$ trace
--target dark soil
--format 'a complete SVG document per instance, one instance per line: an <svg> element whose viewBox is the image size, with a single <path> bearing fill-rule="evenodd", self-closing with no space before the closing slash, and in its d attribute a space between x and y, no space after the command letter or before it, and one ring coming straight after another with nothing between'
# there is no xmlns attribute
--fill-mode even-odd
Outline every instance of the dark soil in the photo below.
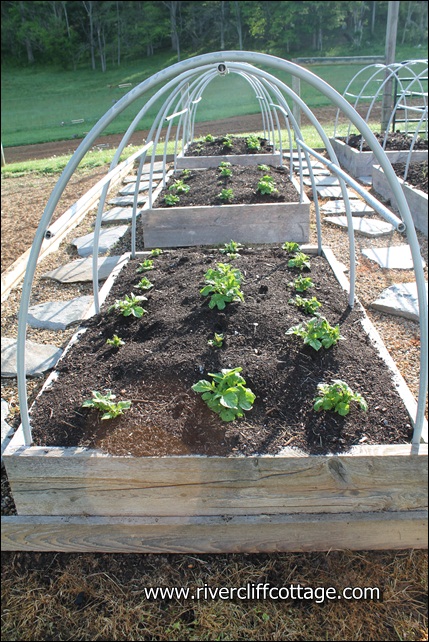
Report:
<svg viewBox="0 0 429 642"><path fill-rule="evenodd" d="M289 167L275 167L270 166L269 171L260 169L256 166L237 167L231 165L232 177L222 177L218 168L199 170L189 170L189 172L179 172L172 178L155 203L154 207L167 207L164 198L166 194L177 193L174 189L170 189L176 179L182 180L191 188L187 194L178 194L180 200L175 206L179 207L192 206L201 206L235 204L250 204L288 202L299 202L299 195L296 188L289 178ZM269 175L273 178L277 192L270 194L262 194L257 188L260 181L264 175ZM232 189L233 197L226 201L218 197L223 189Z"/></svg>
<svg viewBox="0 0 429 642"><path fill-rule="evenodd" d="M410 163L405 182L413 187L422 191L428 195L428 161L421 161L423 162ZM400 178L404 177L406 167L406 163L396 163L391 165Z"/></svg>
<svg viewBox="0 0 429 642"><path fill-rule="evenodd" d="M386 143L384 146L384 134L373 133L382 147L383 145L385 150L398 150L398 151L411 149L410 148L413 136L411 135L399 132L393 132L388 134ZM351 147L363 151L372 151L370 146L364 140L362 145L362 134L347 137L341 137L340 139L347 143ZM428 150L428 140L418 137L413 147L413 150Z"/></svg>
<svg viewBox="0 0 429 642"><path fill-rule="evenodd" d="M258 138L259 144L258 148L249 147L247 143L247 139L243 137L229 136L231 137L220 136L211 141L199 141L191 143L186 149L185 156L216 156L233 155L256 154L268 154L273 152L273 147L266 138ZM231 144L225 144L229 140Z"/></svg>
<svg viewBox="0 0 429 642"><path fill-rule="evenodd" d="M116 455L153 456L189 454L222 455L277 453L285 446L297 447L311 453L342 452L357 444L407 443L411 434L409 418L391 382L389 373L361 328L359 309L350 310L344 293L323 257L311 257L311 274L315 287L308 292L324 303L321 312L332 325L339 323L344 340L328 350L315 351L303 345L301 338L284 335L288 328L310 318L289 302L293 293L288 283L297 276L297 271L287 266L288 255L278 247L245 248L233 263L244 275L244 303L229 303L224 311L210 310L200 292L206 270L228 259L215 248L171 250L154 259L155 269L147 274L155 287L147 294L146 313L141 319L121 316L117 311L107 312L109 305L133 291L142 294L136 287L142 275L135 272L140 262L132 260L120 274L101 313L88 322L86 332L58 365L59 378L36 403L31 419L35 444L45 446L78 446L95 447ZM227 424L211 412L191 386L210 373L241 366L245 380L256 396L254 407L241 419ZM329 382L336 378L343 379L367 400L369 408L366 413L355 407L345 419L334 413L316 413L312 408L319 381ZM101 421L97 411L82 407L83 401L91 397L91 391L111 389L118 400L132 400L132 406L122 417ZM224 347L215 350L207 344L216 332L225 334ZM125 341L124 346L115 350L105 343L115 333Z"/></svg>

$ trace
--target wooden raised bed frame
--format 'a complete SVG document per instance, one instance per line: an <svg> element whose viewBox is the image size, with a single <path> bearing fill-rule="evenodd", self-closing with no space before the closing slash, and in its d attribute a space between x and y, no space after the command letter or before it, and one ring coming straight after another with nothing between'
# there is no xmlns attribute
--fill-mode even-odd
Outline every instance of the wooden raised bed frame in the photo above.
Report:
<svg viewBox="0 0 429 642"><path fill-rule="evenodd" d="M343 141L336 138L330 138L329 140L338 159L340 166L348 172L352 176L356 178L365 177L371 177L373 164L377 162L372 151L361 151L350 146ZM385 150L385 153L390 163L406 162L409 155L409 150L400 151L392 150ZM428 152L425 150L416 150L411 153L411 162L420 162L428 159Z"/></svg>
<svg viewBox="0 0 429 642"><path fill-rule="evenodd" d="M296 178L291 178L297 192L297 202L291 202L241 205L198 206L188 207L164 207L150 208L148 201L143 207L141 214L145 246L154 248L179 247L203 245L214 245L228 243L231 239L245 244L258 243L282 243L286 241L294 241L301 244L308 242L310 227L310 202L304 192L302 202L298 202L300 190ZM154 202L162 190L162 183L153 192ZM167 179L174 173L168 172Z"/></svg>
<svg viewBox="0 0 429 642"><path fill-rule="evenodd" d="M4 460L18 515L2 518L2 545L4 550L194 553L306 551L425 548L427 544L427 445L360 446L342 455L313 456L288 447L277 456L226 457L187 456L153 457L114 456L86 448L25 447L20 429L4 453ZM393 373L395 384L411 414L415 409L415 401L367 316L363 325ZM331 251L323 250L338 280L345 288L347 281ZM113 273L103 286L101 301L106 297L114 278Z"/></svg>
<svg viewBox="0 0 429 642"><path fill-rule="evenodd" d="M401 186L410 209L410 212L416 228L428 237L428 194L408 184L402 179L398 177L399 182ZM372 173L373 181L373 189L385 199L390 201L391 206L397 211L399 211L398 205L382 168L378 165L374 165Z"/></svg>
<svg viewBox="0 0 429 642"><path fill-rule="evenodd" d="M233 165L246 166L263 164L272 165L280 165L281 161L281 156L279 151L271 153L259 154L229 154L213 156L186 156L186 151L188 147L187 145L184 151L179 154L176 159L176 169L196 169L217 167L222 162L229 162Z"/></svg>

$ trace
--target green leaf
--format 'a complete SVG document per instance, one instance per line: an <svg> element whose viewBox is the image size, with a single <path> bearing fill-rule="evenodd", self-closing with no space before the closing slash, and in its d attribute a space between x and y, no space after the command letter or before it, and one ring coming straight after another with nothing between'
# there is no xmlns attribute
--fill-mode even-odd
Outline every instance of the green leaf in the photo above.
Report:
<svg viewBox="0 0 429 642"><path fill-rule="evenodd" d="M236 409L238 405L238 398L236 393L229 389L225 394L220 397L220 403L224 406L228 408L231 408Z"/></svg>
<svg viewBox="0 0 429 642"><path fill-rule="evenodd" d="M234 420L235 420L236 416L234 412L232 410L226 409L222 409L219 414L222 420L226 422L230 422Z"/></svg>
<svg viewBox="0 0 429 642"><path fill-rule="evenodd" d="M324 402L323 398L317 398L316 402L315 402L313 407L315 411L320 411L325 408L323 406Z"/></svg>
<svg viewBox="0 0 429 642"><path fill-rule="evenodd" d="M365 399L359 395L360 398L359 403L361 409L366 412L368 409L368 405Z"/></svg>
<svg viewBox="0 0 429 642"><path fill-rule="evenodd" d="M336 412L341 416L346 416L348 413L349 415L350 408L349 404L344 402L341 402L336 405Z"/></svg>
<svg viewBox="0 0 429 642"><path fill-rule="evenodd" d="M142 317L144 313L145 312L143 308L139 306L132 308L132 311L131 311L134 316L138 318Z"/></svg>
<svg viewBox="0 0 429 642"><path fill-rule="evenodd" d="M211 391L213 387L212 388L212 384L209 381L205 380L201 380L192 386L192 390L196 392L200 392Z"/></svg>

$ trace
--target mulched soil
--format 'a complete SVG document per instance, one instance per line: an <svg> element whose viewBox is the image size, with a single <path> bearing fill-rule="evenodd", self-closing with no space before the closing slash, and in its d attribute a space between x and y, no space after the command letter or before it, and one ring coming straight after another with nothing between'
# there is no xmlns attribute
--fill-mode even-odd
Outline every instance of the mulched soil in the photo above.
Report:
<svg viewBox="0 0 429 642"><path fill-rule="evenodd" d="M275 168L269 165L269 170L262 170L255 166L249 166L243 167L231 166L232 175L228 177L222 177L218 168L177 172L175 176L171 178L168 184L154 204L154 208L167 206L163 198L168 194L177 194L180 200L175 206L179 207L194 206L202 206L232 204L250 204L288 202L299 202L299 195L296 188L290 179L288 166ZM271 176L274 180L276 192L269 194L262 194L258 189L258 182L266 175ZM174 180L182 180L191 188L187 194L178 193L174 188ZM221 199L219 195L223 189L232 189L234 196L226 201Z"/></svg>
<svg viewBox="0 0 429 642"><path fill-rule="evenodd" d="M155 286L144 305L148 313L141 318L124 317L115 311L107 314L107 308L116 300L131 292L141 293L136 287L141 275L136 273L139 261L131 261L116 281L102 313L91 320L84 335L58 366L59 378L37 403L32 415L34 442L39 445L96 447L112 454L142 456L177 454L220 455L274 453L289 445L313 453L342 452L357 444L406 443L410 437L409 417L391 384L389 373L360 327L360 309L349 310L344 294L323 258L311 258L311 275L316 287L309 292L323 302L322 313L332 325L339 323L344 340L331 349L317 351L303 346L301 338L284 335L288 328L310 318L289 302L293 293L288 284L297 276L297 271L287 266L288 256L281 248L266 247L244 249L233 265L245 274L244 303L229 303L224 311L210 310L207 300L199 294L207 269L227 259L216 249L173 250L154 259L156 267L148 275ZM256 395L255 407L241 420L224 424L190 387L209 373L241 366L247 383ZM345 419L334 413L316 413L312 408L318 382L341 378L366 398L370 409L366 414L356 407ZM91 391L111 389L119 400L132 400L132 407L122 417L101 421L96 410L82 408L83 401L91 397ZM225 334L224 348L214 350L206 343L216 332ZM118 334L126 343L119 349L110 348L105 341Z"/></svg>
<svg viewBox="0 0 429 642"><path fill-rule="evenodd" d="M421 162L411 163L409 165L405 182L413 187L422 191L428 195L428 161L423 161ZM403 178L406 168L406 163L396 163L391 165L399 178Z"/></svg>
<svg viewBox="0 0 429 642"><path fill-rule="evenodd" d="M374 131L374 134L380 144L387 150L398 150L398 151L410 149L413 136L400 132L392 132L388 134L385 146L384 143L385 134L376 133ZM362 134L350 136L347 140L346 136L338 138L347 143L350 147L364 151L372 151L371 147L364 140L362 145ZM418 137L413 147L413 150L428 150L428 140Z"/></svg>
<svg viewBox="0 0 429 642"><path fill-rule="evenodd" d="M256 154L269 154L273 152L273 147L266 138L258 138L259 144L258 148L249 147L247 143L247 139L243 137L229 136L221 136L215 137L213 141L200 141L191 143L186 149L185 156L216 156L233 155ZM225 144L228 140L230 144Z"/></svg>

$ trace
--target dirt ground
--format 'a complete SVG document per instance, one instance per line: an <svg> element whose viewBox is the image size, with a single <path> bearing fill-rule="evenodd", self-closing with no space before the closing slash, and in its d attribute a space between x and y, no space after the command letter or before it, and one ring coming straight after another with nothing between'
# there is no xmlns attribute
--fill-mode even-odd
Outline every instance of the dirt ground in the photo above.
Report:
<svg viewBox="0 0 429 642"><path fill-rule="evenodd" d="M71 154L77 149L82 140L78 139L51 142L34 145L7 147L4 151L6 163L11 163ZM217 135L231 133L238 133L257 132L262 130L261 113L243 116L233 117L212 122L195 123L195 138L208 134ZM334 123L337 112L336 108L329 106L314 110L315 115L321 124ZM105 145L115 148L122 140L123 134L101 136L96 142L94 146ZM141 145L148 135L148 130L134 132L130 139L130 145ZM380 116L376 106L371 112L376 120ZM309 122L303 115L302 126ZM171 131L172 136L175 132L174 126ZM361 115L365 115L364 108Z"/></svg>
<svg viewBox="0 0 429 642"><path fill-rule="evenodd" d="M72 140L58 141L33 145L9 147L4 150L6 163L12 163L55 156L72 154L77 148L83 139L74 139ZM234 117L214 122L202 123L197 123L195 130L195 138L209 133L216 134L220 132L231 133L241 133L245 132L258 131L262 129L261 114L255 114L250 116ZM123 138L123 134L101 136L96 142L94 146L101 145L106 145L113 148L117 146ZM131 136L129 144L134 145L141 145L146 139L149 132L145 131L137 131ZM172 136L174 133L174 128L172 128ZM327 112L325 117L329 117ZM328 109L330 114L331 108Z"/></svg>

